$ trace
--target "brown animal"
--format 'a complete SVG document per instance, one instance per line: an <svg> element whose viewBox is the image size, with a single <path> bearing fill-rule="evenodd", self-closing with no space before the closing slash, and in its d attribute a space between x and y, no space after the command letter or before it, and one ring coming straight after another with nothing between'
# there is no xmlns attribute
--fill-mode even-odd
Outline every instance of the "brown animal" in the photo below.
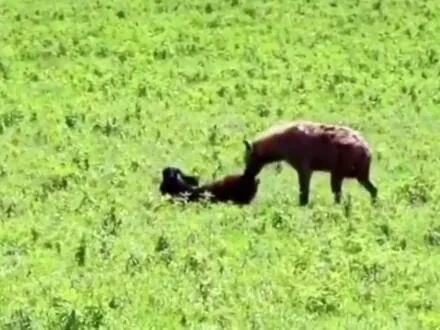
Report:
<svg viewBox="0 0 440 330"><path fill-rule="evenodd" d="M206 200L213 202L231 202L237 204L248 204L252 201L256 194L260 181L254 177L249 177L242 175L230 175L216 181L199 186L198 178L184 173L179 169L174 167L165 167L162 172L162 181L160 185L160 190L162 194L167 194L173 197L182 198L191 202Z"/></svg>
<svg viewBox="0 0 440 330"><path fill-rule="evenodd" d="M309 190L312 172L317 171L329 172L331 176L331 188L336 203L340 203L342 194L342 183L345 178L355 178L370 194L373 202L377 199L378 190L369 178L370 167L372 156L369 146L362 136L356 131L348 127L332 125L307 121L296 121L271 128L259 136L252 142L244 141L246 149L245 154L245 166L244 175L250 177L256 177L265 165L270 163L284 161L291 165L297 172L300 189L299 204L303 206L309 203Z"/></svg>

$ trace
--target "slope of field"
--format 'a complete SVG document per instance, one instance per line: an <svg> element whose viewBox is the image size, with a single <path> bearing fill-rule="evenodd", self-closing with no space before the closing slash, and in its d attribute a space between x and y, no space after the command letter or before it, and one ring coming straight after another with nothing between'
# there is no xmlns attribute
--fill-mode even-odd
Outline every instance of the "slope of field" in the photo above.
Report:
<svg viewBox="0 0 440 330"><path fill-rule="evenodd" d="M435 0L248 1L95 0L91 1L1 0L0 13L0 329L68 329L91 328L124 329L226 328L243 329L440 329L440 321L440 111L440 2ZM304 209L297 206L298 183L295 172L285 166L279 173L269 166L261 173L261 188L254 204L245 208L229 205L182 205L169 203L157 193L162 167L174 164L206 181L243 170L243 138L250 138L272 124L296 118L347 124L361 131L372 145L374 154L372 177L379 189L380 205L371 207L368 194L354 182L344 183L344 205L334 206L327 174L314 174L312 181L312 204Z"/></svg>

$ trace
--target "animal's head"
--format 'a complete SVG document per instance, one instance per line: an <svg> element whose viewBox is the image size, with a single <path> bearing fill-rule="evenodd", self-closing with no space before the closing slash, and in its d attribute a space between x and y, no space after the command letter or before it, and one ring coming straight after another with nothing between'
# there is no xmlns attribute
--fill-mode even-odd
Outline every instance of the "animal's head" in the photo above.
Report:
<svg viewBox="0 0 440 330"><path fill-rule="evenodd" d="M239 175L230 175L226 177L222 180L221 190L222 194L233 200L237 203L246 204L250 202L255 196L257 192L260 181L258 178L241 174Z"/></svg>
<svg viewBox="0 0 440 330"><path fill-rule="evenodd" d="M239 195L239 199L244 203L248 203L253 200L253 199L257 193L260 182L260 181L261 180L256 177L249 176L243 175L241 175L236 177L236 186L237 184L236 190Z"/></svg>
<svg viewBox="0 0 440 330"><path fill-rule="evenodd" d="M244 188L249 191L253 192L254 195L257 191L260 183L260 179L256 177L250 177L243 175L241 177L241 182Z"/></svg>
<svg viewBox="0 0 440 330"><path fill-rule="evenodd" d="M195 187L197 187L199 183L198 177L184 174L180 169L173 167L165 167L162 172L162 182L160 186L160 191L161 189L162 194L169 194L174 195L189 192Z"/></svg>

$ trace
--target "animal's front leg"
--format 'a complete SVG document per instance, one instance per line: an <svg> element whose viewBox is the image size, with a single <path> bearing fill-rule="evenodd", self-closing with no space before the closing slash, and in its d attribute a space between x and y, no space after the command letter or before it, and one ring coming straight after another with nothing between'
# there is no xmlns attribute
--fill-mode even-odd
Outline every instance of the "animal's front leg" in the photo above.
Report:
<svg viewBox="0 0 440 330"><path fill-rule="evenodd" d="M335 203L339 204L341 202L342 192L342 187L343 177L335 173L331 173L331 189L334 196Z"/></svg>
<svg viewBox="0 0 440 330"><path fill-rule="evenodd" d="M308 168L304 167L297 170L299 183L300 192L299 195L299 202L300 206L304 206L308 204L309 202L309 190L311 178L312 171Z"/></svg>

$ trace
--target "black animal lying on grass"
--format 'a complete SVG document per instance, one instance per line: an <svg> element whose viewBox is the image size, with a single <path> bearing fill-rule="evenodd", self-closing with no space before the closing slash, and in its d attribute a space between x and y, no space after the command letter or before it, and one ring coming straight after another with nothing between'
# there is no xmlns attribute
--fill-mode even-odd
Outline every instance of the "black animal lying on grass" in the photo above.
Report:
<svg viewBox="0 0 440 330"><path fill-rule="evenodd" d="M162 172L162 181L160 185L160 190L163 195L167 194L173 197L180 198L190 202L195 202L205 200L216 203L219 202L225 203L230 202L241 205L250 203L254 198L257 192L260 181L256 178L243 175L230 175L216 181L199 186L199 182L198 177L187 175L177 168L173 167L165 167Z"/></svg>

